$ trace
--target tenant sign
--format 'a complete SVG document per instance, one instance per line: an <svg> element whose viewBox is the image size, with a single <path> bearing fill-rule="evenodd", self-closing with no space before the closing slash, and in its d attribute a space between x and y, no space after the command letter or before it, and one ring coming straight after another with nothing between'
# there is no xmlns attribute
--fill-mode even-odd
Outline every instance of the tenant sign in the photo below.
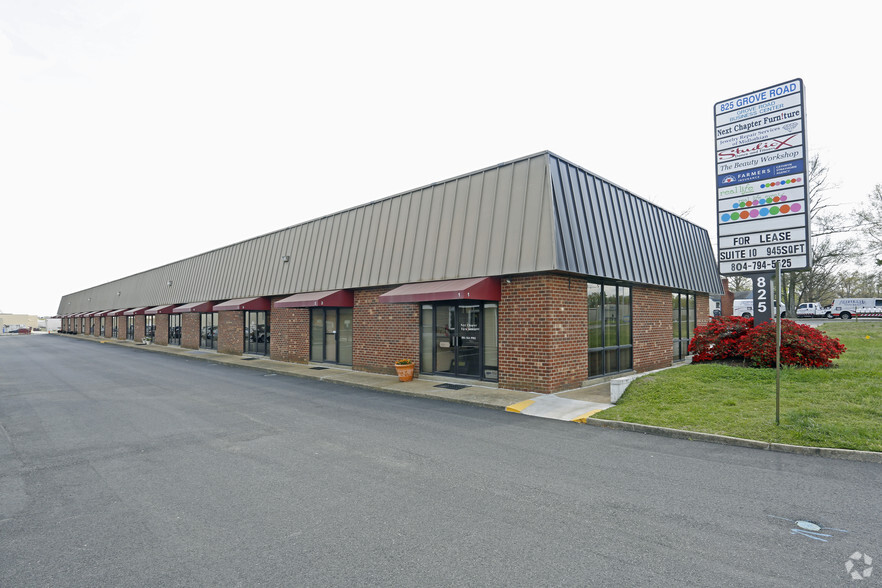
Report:
<svg viewBox="0 0 882 588"><path fill-rule="evenodd" d="M796 79L716 103L714 107L715 127L715 161L719 271L724 275L770 272L779 263L783 272L810 269L811 263L804 88L802 80Z"/></svg>

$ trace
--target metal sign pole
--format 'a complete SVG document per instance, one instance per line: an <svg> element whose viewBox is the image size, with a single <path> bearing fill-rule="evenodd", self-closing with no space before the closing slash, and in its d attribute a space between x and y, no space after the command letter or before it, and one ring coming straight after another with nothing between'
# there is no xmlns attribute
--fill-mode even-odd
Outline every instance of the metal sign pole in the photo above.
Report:
<svg viewBox="0 0 882 588"><path fill-rule="evenodd" d="M776 331L776 426L780 425L780 362L781 340L781 309L777 307L781 299L781 265L779 261L776 265L776 298L773 306L775 309Z"/></svg>

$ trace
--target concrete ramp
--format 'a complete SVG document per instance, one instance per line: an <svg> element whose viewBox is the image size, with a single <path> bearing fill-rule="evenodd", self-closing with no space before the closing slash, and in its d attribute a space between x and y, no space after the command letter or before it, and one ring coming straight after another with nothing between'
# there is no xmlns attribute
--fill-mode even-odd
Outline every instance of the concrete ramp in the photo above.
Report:
<svg viewBox="0 0 882 588"><path fill-rule="evenodd" d="M532 399L526 400L507 406L506 411L544 418L577 422L584 422L592 415L613 406L612 404L563 398L553 395L543 395Z"/></svg>

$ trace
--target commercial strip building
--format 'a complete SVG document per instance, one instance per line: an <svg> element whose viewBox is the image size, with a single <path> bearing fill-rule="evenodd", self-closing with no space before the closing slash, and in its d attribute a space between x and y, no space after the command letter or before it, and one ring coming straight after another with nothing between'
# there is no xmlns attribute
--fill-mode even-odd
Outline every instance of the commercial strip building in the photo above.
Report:
<svg viewBox="0 0 882 588"><path fill-rule="evenodd" d="M58 308L64 332L133 340L152 337L155 344L214 350L219 353L265 355L280 361L338 364L357 370L392 374L395 360L413 359L417 372L494 382L505 388L550 393L579 386L594 377L661 368L684 357L692 329L708 320L708 295L723 292L707 231L654 205L552 153L542 152L340 212L64 296Z"/></svg>

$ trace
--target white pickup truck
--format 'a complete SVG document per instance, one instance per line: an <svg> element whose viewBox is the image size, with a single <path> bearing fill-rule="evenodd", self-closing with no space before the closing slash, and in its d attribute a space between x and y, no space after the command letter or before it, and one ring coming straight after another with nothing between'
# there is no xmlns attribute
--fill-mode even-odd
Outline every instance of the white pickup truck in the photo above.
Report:
<svg viewBox="0 0 882 588"><path fill-rule="evenodd" d="M733 301L733 316L740 316L745 318L749 318L753 316L753 299L740 299ZM786 318L786 305L782 302L780 303L781 313L781 318Z"/></svg>
<svg viewBox="0 0 882 588"><path fill-rule="evenodd" d="M796 310L796 316L799 318L832 318L832 313L830 305L826 307L817 302L800 303Z"/></svg>

